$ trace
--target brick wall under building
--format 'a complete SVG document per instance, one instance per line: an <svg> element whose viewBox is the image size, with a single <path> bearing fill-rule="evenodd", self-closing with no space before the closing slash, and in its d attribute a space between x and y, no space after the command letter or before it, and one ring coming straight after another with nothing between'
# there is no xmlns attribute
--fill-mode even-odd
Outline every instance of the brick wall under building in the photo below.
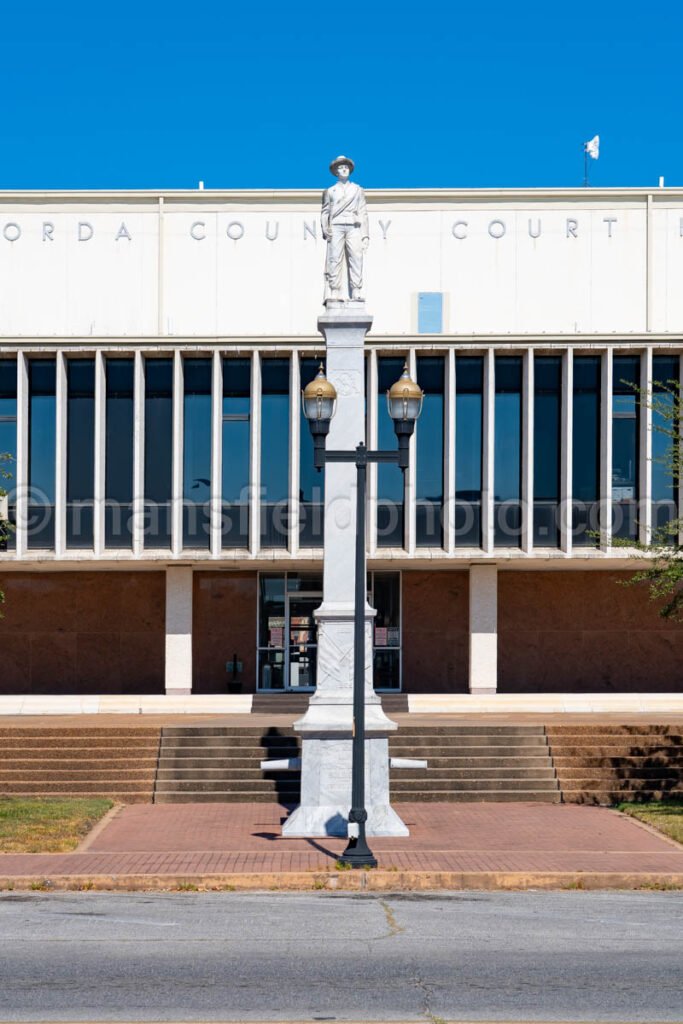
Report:
<svg viewBox="0 0 683 1024"><path fill-rule="evenodd" d="M682 691L683 687L683 625L666 621L659 616L657 606L650 601L647 589L641 586L623 587L618 582L631 578L631 572L588 571L500 572L498 576L499 652L499 692Z"/></svg>
<svg viewBox="0 0 683 1024"><path fill-rule="evenodd" d="M131 694L164 693L165 577L163 572L100 572L13 572L0 575L0 586L6 598L0 623L0 693Z"/></svg>
<svg viewBox="0 0 683 1024"><path fill-rule="evenodd" d="M193 583L193 693L226 693L229 677L225 663L235 655L243 662L242 692L255 692L256 681L257 573L235 572L195 572Z"/></svg>
<svg viewBox="0 0 683 1024"><path fill-rule="evenodd" d="M467 692L468 686L469 612L469 580L467 571L404 571L402 575L403 690L408 693L450 693Z"/></svg>

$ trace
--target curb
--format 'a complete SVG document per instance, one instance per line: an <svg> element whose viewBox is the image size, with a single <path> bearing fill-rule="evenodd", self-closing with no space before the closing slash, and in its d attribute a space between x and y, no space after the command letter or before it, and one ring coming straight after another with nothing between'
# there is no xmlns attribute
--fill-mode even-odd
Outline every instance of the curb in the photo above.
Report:
<svg viewBox="0 0 683 1024"><path fill-rule="evenodd" d="M382 892L478 890L589 890L622 889L670 890L683 889L683 873L517 872L381 871L361 871L197 874L165 874L13 876L0 877L0 891L252 891L256 890L305 892L318 890Z"/></svg>

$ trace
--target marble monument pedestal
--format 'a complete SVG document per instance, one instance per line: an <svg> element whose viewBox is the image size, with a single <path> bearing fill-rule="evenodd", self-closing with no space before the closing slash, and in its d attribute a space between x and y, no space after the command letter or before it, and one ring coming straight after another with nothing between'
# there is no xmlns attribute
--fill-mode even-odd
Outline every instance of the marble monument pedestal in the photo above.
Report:
<svg viewBox="0 0 683 1024"><path fill-rule="evenodd" d="M318 625L318 659L317 686L305 715L293 726L302 737L301 803L283 825L283 835L291 837L347 836L351 804L352 768L355 566L357 470L353 463L328 463L325 468L325 528L323 581L323 604L315 613ZM326 313L317 323L326 340L326 375L338 391L337 410L331 422L326 449L352 451L365 439L364 340L372 322L361 300L328 304ZM365 800L368 836L408 836L408 829L390 805L388 735L398 727L385 714L373 688L372 629L375 611L366 604L364 615L365 671Z"/></svg>

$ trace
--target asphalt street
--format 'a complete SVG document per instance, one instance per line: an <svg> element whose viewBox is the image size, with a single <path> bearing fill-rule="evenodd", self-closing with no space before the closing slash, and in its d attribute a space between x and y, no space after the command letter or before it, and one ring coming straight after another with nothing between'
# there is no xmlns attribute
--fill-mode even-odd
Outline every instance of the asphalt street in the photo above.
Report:
<svg viewBox="0 0 683 1024"><path fill-rule="evenodd" d="M428 1021L445 1020L606 1021L683 1021L683 894L672 892L632 893L480 893L372 896L333 894L188 894L40 894L0 894L0 1021L222 1021L248 1020Z"/></svg>

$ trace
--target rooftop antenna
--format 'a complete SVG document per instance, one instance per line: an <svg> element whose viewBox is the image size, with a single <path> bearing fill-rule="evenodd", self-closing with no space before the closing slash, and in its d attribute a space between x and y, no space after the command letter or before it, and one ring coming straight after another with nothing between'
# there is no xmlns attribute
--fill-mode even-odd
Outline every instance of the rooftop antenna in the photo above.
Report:
<svg viewBox="0 0 683 1024"><path fill-rule="evenodd" d="M665 186L665 181L664 176L660 176L659 179L659 188L664 188Z"/></svg>

